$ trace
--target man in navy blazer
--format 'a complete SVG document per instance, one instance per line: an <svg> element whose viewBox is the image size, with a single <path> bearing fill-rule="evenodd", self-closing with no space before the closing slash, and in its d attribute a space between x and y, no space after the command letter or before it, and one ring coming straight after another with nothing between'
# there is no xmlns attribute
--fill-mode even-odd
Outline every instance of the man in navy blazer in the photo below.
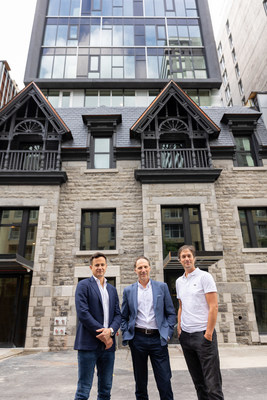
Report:
<svg viewBox="0 0 267 400"><path fill-rule="evenodd" d="M78 283L75 295L76 308L79 321L74 347L78 352L78 379L77 390L75 396L75 400L88 400L92 385L95 367L97 367L98 381L98 400L109 400L112 384L115 354L115 335L120 326L121 320L121 316L117 291L114 287L107 282L104 276L107 268L106 256L99 252L92 255L90 267L92 271L92 277L83 280Z"/></svg>
<svg viewBox="0 0 267 400"><path fill-rule="evenodd" d="M142 256L137 258L135 265L135 270L139 281L125 288L123 294L121 331L123 336L123 345L129 344L131 352L136 386L135 396L139 400L149 400L147 388L148 378L148 356L150 357L155 379L161 400L173 400L173 394L171 386L171 371L168 350L168 342L172 336L175 323L176 323L176 316L171 297L166 283L155 281L150 279L150 262L148 258Z"/></svg>

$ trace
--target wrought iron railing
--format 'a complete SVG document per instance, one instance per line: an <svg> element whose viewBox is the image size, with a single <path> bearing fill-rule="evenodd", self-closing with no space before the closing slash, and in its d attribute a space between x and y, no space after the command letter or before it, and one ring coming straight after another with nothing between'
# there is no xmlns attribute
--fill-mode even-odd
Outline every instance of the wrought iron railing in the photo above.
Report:
<svg viewBox="0 0 267 400"><path fill-rule="evenodd" d="M40 151L33 151L25 150L21 151L13 150L8 151L0 151L0 170L17 171L55 171L60 170L60 159L58 151L48 151L44 152Z"/></svg>
<svg viewBox="0 0 267 400"><path fill-rule="evenodd" d="M178 149L158 150L144 149L144 155L142 161L142 168L167 168L171 169L188 168L212 168L212 161L210 151L206 148L198 149Z"/></svg>

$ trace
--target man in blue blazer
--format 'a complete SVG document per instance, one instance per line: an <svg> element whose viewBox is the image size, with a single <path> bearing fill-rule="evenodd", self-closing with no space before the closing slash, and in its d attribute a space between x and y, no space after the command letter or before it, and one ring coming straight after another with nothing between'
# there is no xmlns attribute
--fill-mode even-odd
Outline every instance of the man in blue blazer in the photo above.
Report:
<svg viewBox="0 0 267 400"><path fill-rule="evenodd" d="M106 255L98 252L92 255L90 267L92 271L92 277L83 280L78 283L75 295L76 308L79 321L74 347L78 352L78 382L75 400L88 400L92 385L95 367L97 367L98 383L98 400L109 400L111 391L115 354L115 335L120 326L121 318L118 295L116 289L105 280L105 274L107 267Z"/></svg>
<svg viewBox="0 0 267 400"><path fill-rule="evenodd" d="M173 400L173 394L171 386L171 371L168 350L168 341L172 337L174 326L176 322L176 316L171 297L166 283L155 281L150 279L150 262L148 258L142 256L137 258L135 265L135 271L138 277L138 281L124 289L123 295L121 328L123 337L123 345L129 344L131 352L136 386L135 396L139 400L149 400L147 388L148 380L148 356L150 357L155 379L161 400Z"/></svg>

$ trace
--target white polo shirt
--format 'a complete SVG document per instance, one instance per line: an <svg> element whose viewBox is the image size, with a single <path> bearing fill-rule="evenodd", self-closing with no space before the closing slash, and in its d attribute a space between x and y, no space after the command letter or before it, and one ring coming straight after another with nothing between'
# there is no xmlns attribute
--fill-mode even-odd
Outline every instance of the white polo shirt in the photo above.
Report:
<svg viewBox="0 0 267 400"><path fill-rule="evenodd" d="M212 292L217 292L216 284L211 274L198 268L197 268L186 276L184 274L176 280L176 286L177 298L181 300L182 304L181 323L181 329L186 332L190 333L203 331L207 328L209 308L204 294Z"/></svg>

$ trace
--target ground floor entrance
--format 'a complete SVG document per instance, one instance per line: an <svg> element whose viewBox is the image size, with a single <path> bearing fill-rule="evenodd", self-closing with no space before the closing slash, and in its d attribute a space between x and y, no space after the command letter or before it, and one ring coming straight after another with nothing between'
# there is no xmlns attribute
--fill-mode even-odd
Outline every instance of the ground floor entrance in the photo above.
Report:
<svg viewBox="0 0 267 400"><path fill-rule="evenodd" d="M31 277L31 273L19 273L17 274L1 274L0 279L0 347L24 347L25 341L27 322L29 298L30 294Z"/></svg>

